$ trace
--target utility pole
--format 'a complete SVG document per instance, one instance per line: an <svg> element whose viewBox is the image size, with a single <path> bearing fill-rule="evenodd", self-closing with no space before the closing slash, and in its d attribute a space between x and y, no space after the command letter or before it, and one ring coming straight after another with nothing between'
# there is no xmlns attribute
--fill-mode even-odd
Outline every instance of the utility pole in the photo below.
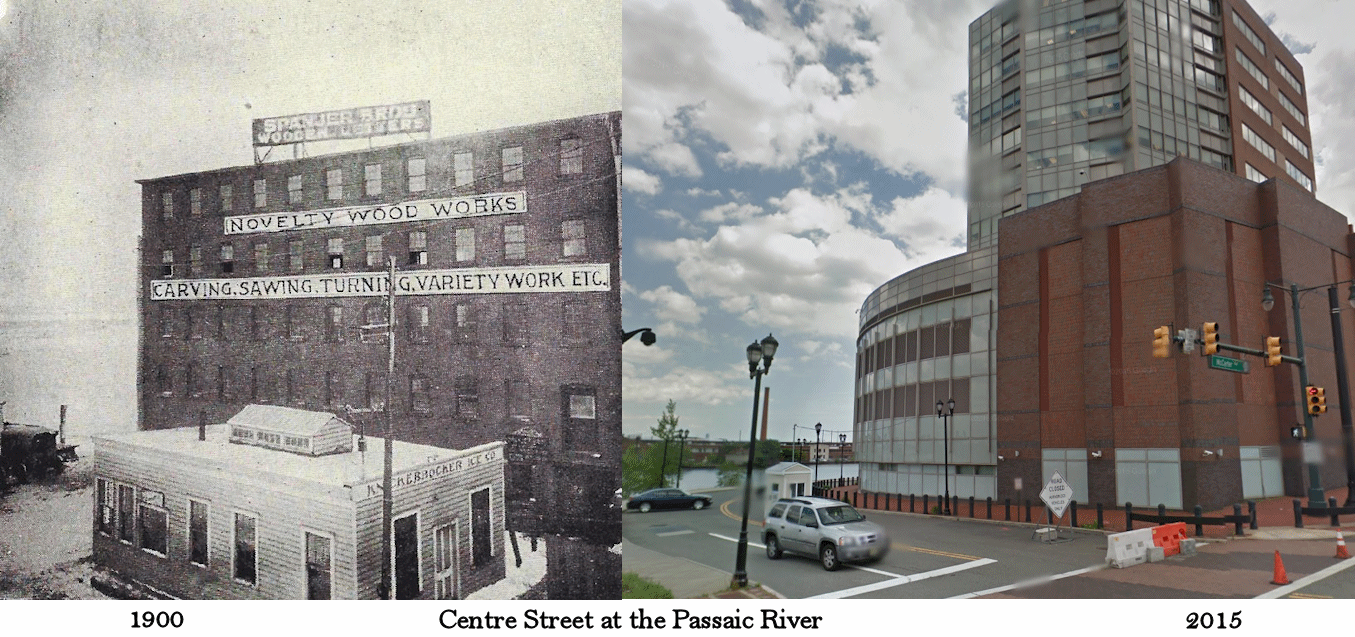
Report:
<svg viewBox="0 0 1355 637"><path fill-rule="evenodd" d="M396 289L395 278L396 259L391 255L389 262L386 335L388 342L388 372L386 382L385 401L383 407L385 414L382 521L383 530L382 541L382 598L393 599L392 572L393 497L392 488L393 443L392 438L393 431L391 402L393 393L396 333L395 300Z"/></svg>

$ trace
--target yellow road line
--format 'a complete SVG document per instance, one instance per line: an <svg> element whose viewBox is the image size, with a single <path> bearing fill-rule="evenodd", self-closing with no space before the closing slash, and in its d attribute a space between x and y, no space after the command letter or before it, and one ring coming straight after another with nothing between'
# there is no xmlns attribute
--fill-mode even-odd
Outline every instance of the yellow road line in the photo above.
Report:
<svg viewBox="0 0 1355 637"><path fill-rule="evenodd" d="M977 560L982 558L970 555L927 549L894 543L890 545L892 549L901 550L905 550L940 556L949 557L969 561Z"/></svg>
<svg viewBox="0 0 1355 637"><path fill-rule="evenodd" d="M1331 596L1316 595L1310 594L1296 593L1292 593L1287 597L1295 599L1331 599Z"/></svg>
<svg viewBox="0 0 1355 637"><path fill-rule="evenodd" d="M980 560L980 557L969 555L928 549L893 543L890 548L897 550L905 550L969 561ZM738 500L728 500L720 505L720 510L723 515L733 520L742 521L742 515L736 515L731 511L730 506ZM764 526L762 522L750 519L748 523L760 526Z"/></svg>

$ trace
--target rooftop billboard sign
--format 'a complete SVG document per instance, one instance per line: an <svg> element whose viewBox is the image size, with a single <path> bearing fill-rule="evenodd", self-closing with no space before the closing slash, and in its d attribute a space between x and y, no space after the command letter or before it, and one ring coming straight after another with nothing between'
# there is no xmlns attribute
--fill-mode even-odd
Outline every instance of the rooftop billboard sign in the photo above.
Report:
<svg viewBox="0 0 1355 637"><path fill-rule="evenodd" d="M258 119L253 120L253 143L255 147L284 145L315 141L365 138L392 134L429 132L431 128L430 106L427 100L388 105L345 109Z"/></svg>

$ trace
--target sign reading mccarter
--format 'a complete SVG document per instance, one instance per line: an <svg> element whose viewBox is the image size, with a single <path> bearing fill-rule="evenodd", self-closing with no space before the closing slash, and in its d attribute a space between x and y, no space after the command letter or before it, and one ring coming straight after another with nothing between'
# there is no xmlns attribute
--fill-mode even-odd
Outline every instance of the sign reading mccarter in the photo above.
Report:
<svg viewBox="0 0 1355 637"><path fill-rule="evenodd" d="M223 222L226 235L370 225L521 213L526 212L526 192L495 193L455 198L429 199L378 205L355 206L305 211L269 213L224 217Z"/></svg>
<svg viewBox="0 0 1355 637"><path fill-rule="evenodd" d="M496 267L414 271L396 273L396 295L576 292L610 291L610 263L508 267ZM387 293L388 275L382 271L328 275L311 275L225 279L157 280L150 282L150 300L201 300L268 299L381 296Z"/></svg>

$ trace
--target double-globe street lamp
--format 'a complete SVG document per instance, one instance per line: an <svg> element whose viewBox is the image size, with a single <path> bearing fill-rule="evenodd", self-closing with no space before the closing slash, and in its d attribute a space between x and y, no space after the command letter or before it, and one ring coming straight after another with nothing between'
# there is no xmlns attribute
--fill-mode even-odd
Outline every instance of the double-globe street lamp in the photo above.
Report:
<svg viewBox="0 0 1355 637"><path fill-rule="evenodd" d="M1344 506L1355 506L1355 433L1352 426L1352 414L1349 396L1349 386L1338 298L1337 286L1355 282L1355 279L1301 289L1294 283L1288 288L1268 282L1263 290L1262 306L1265 311L1270 311L1276 305L1270 287L1290 291L1294 321L1296 354L1299 361L1300 384L1305 388L1309 385L1301 323L1299 298L1302 293L1327 287L1332 329L1333 349L1336 366L1338 399L1340 408L1343 448L1347 477L1347 496ZM1320 468L1318 462L1309 462L1309 475L1308 506L1313 509L1326 507L1325 492L1321 485ZM1304 439L1316 441L1312 415L1304 405ZM1347 301L1355 308L1355 285L1351 285Z"/></svg>
<svg viewBox="0 0 1355 637"><path fill-rule="evenodd" d="M817 489L818 477L817 470L818 470L820 450L820 435L822 428L822 424L817 422L815 426L816 438L816 443L813 451L814 465L814 486L812 490ZM814 494L817 495L816 491Z"/></svg>
<svg viewBox="0 0 1355 637"><path fill-rule="evenodd" d="M843 469L845 442L847 437L845 433L839 433L839 461L840 471L839 488L845 483L845 474Z"/></svg>
<svg viewBox="0 0 1355 637"><path fill-rule="evenodd" d="M945 404L940 401L936 402L937 416L943 419L943 441L944 467L943 478L945 494L943 509L943 514L948 516L952 514L949 487L949 473L948 450L949 446L948 427L948 421L954 412L955 402L952 397Z"/></svg>
<svg viewBox="0 0 1355 637"><path fill-rule="evenodd" d="M758 406L758 400L761 389L761 377L769 371L770 366L779 343L770 334L759 343L755 341L746 348L750 377L755 379L755 387L753 397L752 423L750 429L750 444L746 470L741 529L737 546L735 570L732 577L731 587L744 588L749 584L746 569L748 537L747 532L751 495L752 474L756 441Z"/></svg>
<svg viewBox="0 0 1355 637"><path fill-rule="evenodd" d="M680 482L681 478L683 454L685 450L685 441L689 434L689 430L684 429L676 432L680 440L680 447L678 459L677 475L675 488L680 488Z"/></svg>

